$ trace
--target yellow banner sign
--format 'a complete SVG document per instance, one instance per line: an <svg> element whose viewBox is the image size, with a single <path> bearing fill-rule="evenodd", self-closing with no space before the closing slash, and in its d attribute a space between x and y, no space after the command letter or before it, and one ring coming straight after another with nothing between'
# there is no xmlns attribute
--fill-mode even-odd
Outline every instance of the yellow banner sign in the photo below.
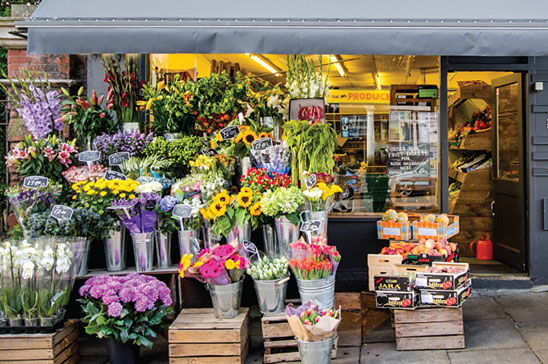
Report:
<svg viewBox="0 0 548 364"><path fill-rule="evenodd" d="M326 99L327 103L332 104L390 104L390 90L360 90L356 89L354 90L329 90L329 93Z"/></svg>

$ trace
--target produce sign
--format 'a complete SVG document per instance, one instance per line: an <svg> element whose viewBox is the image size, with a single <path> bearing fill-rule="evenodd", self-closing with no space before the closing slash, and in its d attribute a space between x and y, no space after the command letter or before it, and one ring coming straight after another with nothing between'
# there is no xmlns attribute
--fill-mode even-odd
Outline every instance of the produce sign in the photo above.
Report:
<svg viewBox="0 0 548 364"><path fill-rule="evenodd" d="M120 152L109 155L108 159L110 167L111 166L118 166L122 164L122 163L130 158L129 152Z"/></svg>
<svg viewBox="0 0 548 364"><path fill-rule="evenodd" d="M313 173L307 176L306 179L305 184L307 189L309 190L313 188L316 184L317 182L317 178L316 174L313 174Z"/></svg>
<svg viewBox="0 0 548 364"><path fill-rule="evenodd" d="M230 140L235 138L240 132L239 127L235 125L221 129L219 133L223 141L226 140Z"/></svg>
<svg viewBox="0 0 548 364"><path fill-rule="evenodd" d="M83 162L92 162L100 160L101 156L101 152L99 151L83 151L78 154L78 161Z"/></svg>
<svg viewBox="0 0 548 364"><path fill-rule="evenodd" d="M212 157L218 154L216 150L211 148L206 148L201 150L201 154L205 156L208 156Z"/></svg>
<svg viewBox="0 0 548 364"><path fill-rule="evenodd" d="M27 188L34 188L32 189L40 188L44 188L48 186L49 180L47 177L41 176L28 176L23 179L23 186Z"/></svg>
<svg viewBox="0 0 548 364"><path fill-rule="evenodd" d="M310 220L302 223L301 226L300 231L305 232L313 232L319 230L322 224L322 221L318 220Z"/></svg>
<svg viewBox="0 0 548 364"><path fill-rule="evenodd" d="M411 276L374 276L374 287L375 291L389 291L408 292L414 290L415 282L415 278Z"/></svg>
<svg viewBox="0 0 548 364"><path fill-rule="evenodd" d="M469 267L467 263L440 263L434 262L431 267L427 268L427 272L418 272L416 275L416 281L415 283L418 288L429 288L439 290L454 290L463 286L468 282L469 276Z"/></svg>
<svg viewBox="0 0 548 364"><path fill-rule="evenodd" d="M73 214L74 210L71 208L67 206L63 205L54 205L50 213L50 216L58 220L59 221L66 220L70 220Z"/></svg>
<svg viewBox="0 0 548 364"><path fill-rule="evenodd" d="M258 252L258 250L255 244L251 242L248 241L244 241L243 244L244 249L251 254L257 254Z"/></svg>
<svg viewBox="0 0 548 364"><path fill-rule="evenodd" d="M104 176L105 180L112 180L117 179L125 181L127 178L124 174L116 171L111 170L107 170L109 171L106 171Z"/></svg>
<svg viewBox="0 0 548 364"><path fill-rule="evenodd" d="M456 290L444 290L422 289L420 291L420 301L421 305L432 306L455 307L461 306L464 301L470 296L471 290L470 281L466 285Z"/></svg>
<svg viewBox="0 0 548 364"><path fill-rule="evenodd" d="M273 142L271 138L265 137L263 138L261 138L252 142L252 149L256 151L265 150L273 146Z"/></svg>
<svg viewBox="0 0 548 364"><path fill-rule="evenodd" d="M409 292L376 292L376 302L377 308L393 308L414 310L417 306L418 302L418 295L414 290Z"/></svg>
<svg viewBox="0 0 548 364"><path fill-rule="evenodd" d="M192 213L192 206L191 206L187 204L179 204L175 205L172 211L172 214L177 217L187 219L185 218L190 218Z"/></svg>

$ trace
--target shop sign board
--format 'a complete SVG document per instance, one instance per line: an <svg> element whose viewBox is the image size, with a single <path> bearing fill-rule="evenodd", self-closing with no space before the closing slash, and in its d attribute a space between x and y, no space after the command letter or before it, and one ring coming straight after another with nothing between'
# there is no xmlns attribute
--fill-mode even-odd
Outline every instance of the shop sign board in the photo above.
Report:
<svg viewBox="0 0 548 364"><path fill-rule="evenodd" d="M329 93L326 98L326 102L329 104L390 104L390 90L369 90L349 89L347 90L329 90Z"/></svg>

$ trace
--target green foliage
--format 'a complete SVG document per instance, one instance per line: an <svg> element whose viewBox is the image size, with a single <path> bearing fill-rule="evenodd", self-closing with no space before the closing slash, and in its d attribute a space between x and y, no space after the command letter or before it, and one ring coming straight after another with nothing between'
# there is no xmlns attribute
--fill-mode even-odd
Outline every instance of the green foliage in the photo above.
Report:
<svg viewBox="0 0 548 364"><path fill-rule="evenodd" d="M136 179L143 176L143 177L148 176L148 177L152 176L151 171L162 173L170 168L174 163L174 161L168 159L164 159L156 155L152 155L145 157L131 157L128 160L124 161L121 167L122 170L126 176L132 179Z"/></svg>
<svg viewBox="0 0 548 364"><path fill-rule="evenodd" d="M157 137L154 142L150 144L145 148L144 153L147 156L155 156L160 159L169 160L173 165L165 171L175 178L181 178L185 176L189 173L190 169L189 161L193 160L200 151L205 148L205 142L201 137L189 135L175 141L167 141L162 137Z"/></svg>

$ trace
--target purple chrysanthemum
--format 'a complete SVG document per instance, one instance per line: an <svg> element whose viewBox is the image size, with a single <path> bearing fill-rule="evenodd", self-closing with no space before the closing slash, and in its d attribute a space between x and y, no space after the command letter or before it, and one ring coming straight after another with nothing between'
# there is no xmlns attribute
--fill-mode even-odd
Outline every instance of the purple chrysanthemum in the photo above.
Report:
<svg viewBox="0 0 548 364"><path fill-rule="evenodd" d="M118 317L121 315L123 308L123 307L120 303L116 302L115 302L108 304L108 310L107 312L110 317Z"/></svg>
<svg viewBox="0 0 548 364"><path fill-rule="evenodd" d="M119 302L119 300L118 296L114 295L104 295L102 298L102 300L103 304L108 305L115 302Z"/></svg>

